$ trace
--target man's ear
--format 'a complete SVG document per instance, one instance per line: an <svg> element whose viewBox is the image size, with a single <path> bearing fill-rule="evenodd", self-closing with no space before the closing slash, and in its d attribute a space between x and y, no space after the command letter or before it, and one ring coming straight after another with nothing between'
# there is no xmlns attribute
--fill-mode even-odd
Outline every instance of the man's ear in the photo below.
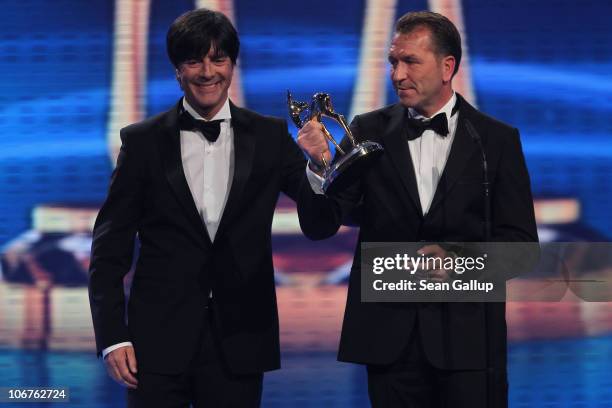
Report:
<svg viewBox="0 0 612 408"><path fill-rule="evenodd" d="M182 80L182 75L179 69L177 68L175 68L175 79L176 79L178 83L180 88L182 89L182 83L181 78Z"/></svg>
<svg viewBox="0 0 612 408"><path fill-rule="evenodd" d="M448 55L442 59L443 79L444 82L450 82L453 76L456 64L456 60L454 56Z"/></svg>

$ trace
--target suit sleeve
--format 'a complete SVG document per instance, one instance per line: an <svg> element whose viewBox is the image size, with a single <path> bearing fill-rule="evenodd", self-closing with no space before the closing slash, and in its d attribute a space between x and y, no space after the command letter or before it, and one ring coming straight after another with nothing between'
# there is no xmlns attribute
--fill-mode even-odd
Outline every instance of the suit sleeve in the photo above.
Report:
<svg viewBox="0 0 612 408"><path fill-rule="evenodd" d="M537 242L538 238L529 176L522 149L518 130L514 129L513 133L506 140L506 144L502 150L496 181L492 193L492 240L500 242Z"/></svg>
<svg viewBox="0 0 612 408"><path fill-rule="evenodd" d="M540 255L539 246L530 243L538 242L538 238L529 176L520 141L518 130L514 129L513 133L506 140L506 144L503 148L498 169L497 179L492 192L492 242L509 242L513 243L510 251L498 246L488 248L488 252L494 252L492 259L497 261L491 265L496 279L505 280L511 279L520 275L529 274L533 267L537 265Z"/></svg>
<svg viewBox="0 0 612 408"><path fill-rule="evenodd" d="M286 121L283 121L281 140L282 145L281 152L281 190L297 203L300 226L304 234L311 239L321 239L334 234L337 229L333 231L333 214L325 196L314 192L306 174L307 162L303 153L289 132Z"/></svg>
<svg viewBox="0 0 612 408"><path fill-rule="evenodd" d="M94 226L90 269L89 274L89 296L98 354L104 349L114 344L130 341L127 326L125 322L125 301L123 279L131 268L134 250L134 243L141 213L143 182L142 172L139 167L138 160L126 131L122 129L121 134L122 145L118 157L116 167L113 172L107 197L99 213Z"/></svg>

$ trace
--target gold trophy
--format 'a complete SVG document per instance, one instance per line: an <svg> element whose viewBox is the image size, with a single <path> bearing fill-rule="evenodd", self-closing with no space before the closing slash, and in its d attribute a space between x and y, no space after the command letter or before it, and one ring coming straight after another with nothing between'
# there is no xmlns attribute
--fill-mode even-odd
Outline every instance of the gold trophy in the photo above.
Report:
<svg viewBox="0 0 612 408"><path fill-rule="evenodd" d="M296 101L292 98L291 93L287 90L287 102L290 118L300 130L308 120L314 119L322 123L324 136L336 147L337 155L329 164L321 154L321 161L324 168L322 189L327 194L341 190L353 181L360 177L366 167L370 165L375 158L380 156L384 150L382 146L376 142L368 141L357 143L343 115L335 112L333 108L330 95L326 93L315 93L310 103ZM322 122L324 116L332 119L339 123L344 130L351 145L348 153L338 144Z"/></svg>

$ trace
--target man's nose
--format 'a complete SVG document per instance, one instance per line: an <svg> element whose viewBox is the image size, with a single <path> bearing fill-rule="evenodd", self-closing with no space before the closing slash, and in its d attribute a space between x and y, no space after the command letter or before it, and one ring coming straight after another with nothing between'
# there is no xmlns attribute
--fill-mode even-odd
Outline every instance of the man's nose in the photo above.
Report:
<svg viewBox="0 0 612 408"><path fill-rule="evenodd" d="M403 64L399 63L391 70L391 80L394 82L399 82L405 79L406 79L407 70Z"/></svg>
<svg viewBox="0 0 612 408"><path fill-rule="evenodd" d="M201 69L200 67L199 75L205 78L211 78L214 74L213 65L209 59L208 58L204 58L201 64Z"/></svg>

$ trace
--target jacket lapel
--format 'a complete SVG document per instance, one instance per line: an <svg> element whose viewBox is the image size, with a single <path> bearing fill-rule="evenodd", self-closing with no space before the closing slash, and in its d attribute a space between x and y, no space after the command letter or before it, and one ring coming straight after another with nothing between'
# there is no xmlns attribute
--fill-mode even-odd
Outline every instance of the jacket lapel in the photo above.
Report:
<svg viewBox="0 0 612 408"><path fill-rule="evenodd" d="M162 153L166 177L174 193L184 209L186 214L204 240L204 244L211 245L211 241L206 228L199 214L184 173L182 162L180 139L180 132L178 122L181 100L175 107L170 111L164 123L164 127L162 137Z"/></svg>
<svg viewBox="0 0 612 408"><path fill-rule="evenodd" d="M414 206L422 217L422 211L419 198L414 169L406 137L404 136L406 131L405 125L406 109L399 103L395 105L386 113L389 117L387 126L383 138L385 149L385 154L389 156L409 197L412 201L412 205L405 199L405 205L412 209ZM404 198L405 194L400 195Z"/></svg>
<svg viewBox="0 0 612 408"><path fill-rule="evenodd" d="M478 147L467 131L465 124L466 118L472 117L472 113L475 109L470 105L457 93L457 96L460 100L459 114L456 132L447 161L440 179L437 186L428 214L431 214L435 207L441 203L444 197L452 188L463 171L470 159L476 152Z"/></svg>
<svg viewBox="0 0 612 408"><path fill-rule="evenodd" d="M250 123L251 119L246 111L236 106L230 101L231 120L234 138L234 173L228 198L221 219L218 231L217 236L221 235L227 227L228 223L235 214L240 205L243 192L251 172L253 164L256 137L252 130Z"/></svg>

